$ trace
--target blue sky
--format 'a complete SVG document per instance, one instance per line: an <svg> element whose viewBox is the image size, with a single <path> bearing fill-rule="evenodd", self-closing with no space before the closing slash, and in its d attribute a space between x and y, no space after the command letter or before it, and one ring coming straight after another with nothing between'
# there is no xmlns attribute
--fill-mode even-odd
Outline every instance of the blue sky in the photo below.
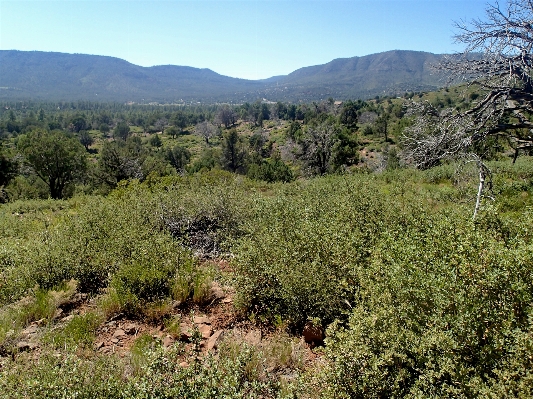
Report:
<svg viewBox="0 0 533 399"><path fill-rule="evenodd" d="M197 0L193 1L171 0L15 0L0 0L0 49L32 50L95 54L119 57L137 65L148 66L169 64L208 68L225 75L249 79L259 79L289 73L301 67L326 63L335 58L361 56L394 49L417 50L439 53L447 53L461 50L461 46L453 43L453 21L468 20L484 16L487 0L330 0L326 1L300 0Z"/></svg>

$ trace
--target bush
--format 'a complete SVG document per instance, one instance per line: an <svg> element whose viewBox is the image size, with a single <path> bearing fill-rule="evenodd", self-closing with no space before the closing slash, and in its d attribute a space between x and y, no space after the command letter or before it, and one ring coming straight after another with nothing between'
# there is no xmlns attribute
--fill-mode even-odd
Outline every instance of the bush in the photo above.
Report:
<svg viewBox="0 0 533 399"><path fill-rule="evenodd" d="M328 329L327 354L331 362L326 374L327 387L323 397L501 397L501 392L513 392L512 396L528 395L533 387L530 336L532 325L533 276L529 270L533 257L519 229L503 232L498 224L472 223L467 213L442 212L432 217L419 215L417 222L390 229L374 250L372 260L361 281L360 301L353 309L347 325L336 323Z"/></svg>

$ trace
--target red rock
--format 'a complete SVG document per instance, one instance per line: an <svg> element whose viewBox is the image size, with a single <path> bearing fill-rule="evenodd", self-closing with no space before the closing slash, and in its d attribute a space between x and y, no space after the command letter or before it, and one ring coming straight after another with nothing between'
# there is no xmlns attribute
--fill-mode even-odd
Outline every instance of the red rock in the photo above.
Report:
<svg viewBox="0 0 533 399"><path fill-rule="evenodd" d="M164 337L162 341L162 344L164 348L167 348L174 344L175 340L169 335L168 335Z"/></svg>
<svg viewBox="0 0 533 399"><path fill-rule="evenodd" d="M218 330L208 339L207 346L207 351L211 350L216 349L222 340L224 335L224 331L222 330Z"/></svg>
<svg viewBox="0 0 533 399"><path fill-rule="evenodd" d="M195 324L211 324L210 320L208 317L202 316L194 316L193 320Z"/></svg>
<svg viewBox="0 0 533 399"><path fill-rule="evenodd" d="M181 336L180 339L184 341L186 341L190 340L191 336L192 336L190 326L183 324L181 324L180 327L180 332Z"/></svg>
<svg viewBox="0 0 533 399"><path fill-rule="evenodd" d="M122 337L126 336L126 334L124 330L122 329L118 329L114 331L113 337L119 338L123 338Z"/></svg>
<svg viewBox="0 0 533 399"><path fill-rule="evenodd" d="M198 324L198 329L200 332L202 336L202 338L206 339L209 338L212 334L212 329L210 325L204 324L200 324L199 326Z"/></svg>
<svg viewBox="0 0 533 399"><path fill-rule="evenodd" d="M135 324L133 323L127 323L124 327L124 332L129 335L135 334L137 330L137 328Z"/></svg>

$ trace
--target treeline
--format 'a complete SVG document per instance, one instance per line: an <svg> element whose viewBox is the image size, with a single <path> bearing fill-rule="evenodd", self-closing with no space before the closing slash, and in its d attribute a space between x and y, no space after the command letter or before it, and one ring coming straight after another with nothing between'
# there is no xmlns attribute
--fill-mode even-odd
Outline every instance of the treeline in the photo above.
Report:
<svg viewBox="0 0 533 399"><path fill-rule="evenodd" d="M411 123L411 118L405 116L405 101L424 98L422 94L408 93L402 98L378 98L367 101L335 101L331 98L325 101L306 104L275 103L263 101L238 105L221 104L173 105L76 102L21 102L0 104L0 189L2 201L24 198L62 198L71 196L76 191L87 193L106 193L117 186L119 181L177 174L191 174L218 168L268 182L282 181L287 182L297 178L334 173L343 173L360 167L373 171L400 167L398 152L403 129ZM473 97L461 98L457 92L445 91L424 97L441 108L452 106L463 107ZM491 145L492 156L502 149Z"/></svg>

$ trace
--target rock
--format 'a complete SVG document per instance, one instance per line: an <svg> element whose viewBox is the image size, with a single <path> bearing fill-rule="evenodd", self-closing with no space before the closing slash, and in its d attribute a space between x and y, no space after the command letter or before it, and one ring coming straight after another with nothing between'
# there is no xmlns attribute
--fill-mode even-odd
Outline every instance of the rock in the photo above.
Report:
<svg viewBox="0 0 533 399"><path fill-rule="evenodd" d="M174 344L175 340L169 335L167 335L163 338L162 343L163 347L166 348L167 348Z"/></svg>
<svg viewBox="0 0 533 399"><path fill-rule="evenodd" d="M114 344L118 344L119 340L120 339L114 338L113 337L110 341Z"/></svg>
<svg viewBox="0 0 533 399"><path fill-rule="evenodd" d="M97 350L99 350L104 347L104 343L103 341L99 341L101 342L97 342L94 346L94 349Z"/></svg>
<svg viewBox="0 0 533 399"><path fill-rule="evenodd" d="M193 320L195 324L211 324L210 320L208 317L202 316L194 316Z"/></svg>
<svg viewBox="0 0 533 399"><path fill-rule="evenodd" d="M55 311L53 318L56 319L60 318L63 313L63 309L59 308Z"/></svg>
<svg viewBox="0 0 533 399"><path fill-rule="evenodd" d="M205 339L209 338L212 334L212 329L210 325L205 324L202 324L198 325L198 330L199 330L201 334L203 339Z"/></svg>
<svg viewBox="0 0 533 399"><path fill-rule="evenodd" d="M126 336L126 334L124 330L119 328L120 329L115 330L114 334L113 332L113 337L118 338L122 338Z"/></svg>
<svg viewBox="0 0 533 399"><path fill-rule="evenodd" d="M189 366L189 365L188 363L184 361L184 362L179 363L179 365L180 367L185 368Z"/></svg>
<svg viewBox="0 0 533 399"><path fill-rule="evenodd" d="M226 297L226 295L224 291L220 285L216 282L213 282L211 287L210 290L210 295L213 299L218 300L220 300Z"/></svg>
<svg viewBox="0 0 533 399"><path fill-rule="evenodd" d="M60 320L60 322L67 323L73 319L74 317L75 316L71 314L71 315L64 317Z"/></svg>
<svg viewBox="0 0 533 399"><path fill-rule="evenodd" d="M181 324L180 327L180 339L184 341L189 341L192 335L190 326L183 324Z"/></svg>
<svg viewBox="0 0 533 399"><path fill-rule="evenodd" d="M216 349L222 340L224 335L224 331L222 330L218 330L208 339L207 346L207 351Z"/></svg>
<svg viewBox="0 0 533 399"><path fill-rule="evenodd" d="M322 345L325 337L322 327L317 326L310 322L307 322L303 330L302 334L306 343L314 345Z"/></svg>
<svg viewBox="0 0 533 399"><path fill-rule="evenodd" d="M125 333L129 335L132 335L136 333L137 329L136 325L133 323L127 323L123 328Z"/></svg>
<svg viewBox="0 0 533 399"><path fill-rule="evenodd" d="M251 330L245 335L244 340L247 343L251 345L256 345L260 344L262 336L261 335L261 331L259 330Z"/></svg>
<svg viewBox="0 0 533 399"><path fill-rule="evenodd" d="M16 346L19 351L26 351L33 350L38 347L38 344L30 342L23 341L19 341Z"/></svg>
<svg viewBox="0 0 533 399"><path fill-rule="evenodd" d="M233 298L232 298L228 296L226 297L223 299L222 298L222 303L231 303L233 302Z"/></svg>
<svg viewBox="0 0 533 399"><path fill-rule="evenodd" d="M36 325L30 325L21 332L21 335L27 336L32 335L37 333L39 329Z"/></svg>

